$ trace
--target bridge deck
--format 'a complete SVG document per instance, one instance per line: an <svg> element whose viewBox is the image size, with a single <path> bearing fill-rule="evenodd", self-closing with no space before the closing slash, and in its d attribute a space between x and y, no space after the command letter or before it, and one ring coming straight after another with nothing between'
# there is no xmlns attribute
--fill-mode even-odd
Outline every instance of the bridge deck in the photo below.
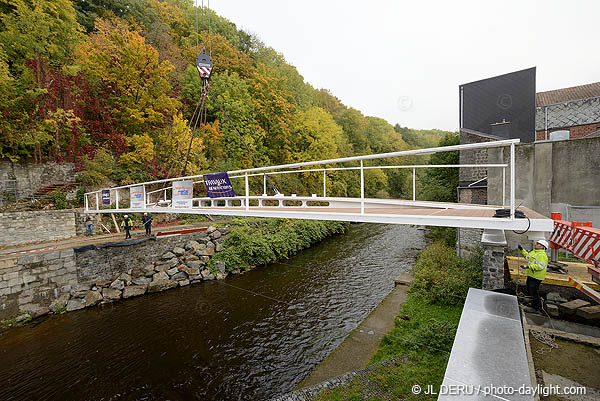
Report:
<svg viewBox="0 0 600 401"><path fill-rule="evenodd" d="M420 225L509 230L553 231L553 221L528 208L520 207L519 210L525 213L527 219L493 218L495 211L499 206L382 199L337 198L280 196L250 196L247 200L243 197L209 199L211 198L195 198L190 208L172 208L170 202L165 201L149 204L144 208L110 209L89 210L90 213L137 213L141 212L160 213L178 213L259 217L267 217L345 221ZM246 201L251 205L247 208ZM364 211L360 204L364 205Z"/></svg>

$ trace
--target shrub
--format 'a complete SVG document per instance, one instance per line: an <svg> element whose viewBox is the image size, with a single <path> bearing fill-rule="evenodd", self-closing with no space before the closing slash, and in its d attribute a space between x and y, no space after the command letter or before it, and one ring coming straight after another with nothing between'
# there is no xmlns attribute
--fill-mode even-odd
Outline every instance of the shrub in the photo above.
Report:
<svg viewBox="0 0 600 401"><path fill-rule="evenodd" d="M67 208L67 204L66 195L65 193L59 190L57 190L52 193L52 201L56 209L65 209Z"/></svg>
<svg viewBox="0 0 600 401"><path fill-rule="evenodd" d="M443 241L447 246L452 247L456 247L457 229L452 227L446 227L434 226L436 227L431 227L425 236L429 239L436 241Z"/></svg>
<svg viewBox="0 0 600 401"><path fill-rule="evenodd" d="M231 229L222 251L213 257L210 262L211 267L218 261L224 261L229 271L237 269L244 271L248 270L251 265L262 265L274 262L281 259L286 259L303 249L331 235L344 233L350 224L344 222L301 220L275 219L249 220L245 219L234 219L230 224L237 225Z"/></svg>
<svg viewBox="0 0 600 401"><path fill-rule="evenodd" d="M84 187L79 187L76 193L76 198L77 206L83 206L85 202L85 193L86 191Z"/></svg>
<svg viewBox="0 0 600 401"><path fill-rule="evenodd" d="M430 352L448 352L451 350L457 329L457 325L447 321L438 320L432 317L431 319L420 325L408 335L406 336L405 340L409 347L415 350L426 348Z"/></svg>
<svg viewBox="0 0 600 401"><path fill-rule="evenodd" d="M458 257L453 249L440 241L430 245L424 249L413 269L414 279L409 291L412 294L425 298L428 302L454 305L463 303L470 287L480 288L482 273L482 254L481 249L473 253L472 257L468 259Z"/></svg>

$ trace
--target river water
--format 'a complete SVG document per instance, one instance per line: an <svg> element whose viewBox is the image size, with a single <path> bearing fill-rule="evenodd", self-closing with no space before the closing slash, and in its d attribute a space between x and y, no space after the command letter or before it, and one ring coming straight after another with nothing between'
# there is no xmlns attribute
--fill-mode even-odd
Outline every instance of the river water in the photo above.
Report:
<svg viewBox="0 0 600 401"><path fill-rule="evenodd" d="M0 332L0 400L262 400L292 390L322 360L368 315L393 288L393 281L397 274L410 269L416 253L424 246L423 231L411 226L353 224L348 234L330 238L282 263L272 264L223 281L212 281L48 318L34 327L29 326Z"/></svg>

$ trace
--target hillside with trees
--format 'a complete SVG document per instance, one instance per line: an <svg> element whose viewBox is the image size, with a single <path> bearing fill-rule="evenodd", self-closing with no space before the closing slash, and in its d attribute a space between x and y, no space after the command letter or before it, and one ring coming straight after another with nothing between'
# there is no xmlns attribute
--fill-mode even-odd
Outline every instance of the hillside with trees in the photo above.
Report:
<svg viewBox="0 0 600 401"><path fill-rule="evenodd" d="M202 82L195 67L195 58L204 45L211 54L215 65L209 88L219 100L260 164L269 165L364 154L397 151L418 147L435 146L446 133L438 130L420 131L392 125L382 119L363 115L360 111L346 106L327 90L313 88L284 57L255 36L237 28L235 24L209 10L197 10L192 0L0 0L0 157L16 161L70 161L78 166L83 185L94 186L109 182L122 184L177 176L182 173L188 146L189 155L186 173L190 174L256 167L256 163L216 103L208 101L206 122L193 129L190 120L198 103ZM403 197L411 192L408 170L368 170L366 195ZM357 196L360 190L354 172L330 172L330 195ZM290 175L275 178L277 186L285 192L318 193L318 180L304 180ZM196 15L198 11L200 32L196 36ZM390 163L410 163L404 159Z"/></svg>

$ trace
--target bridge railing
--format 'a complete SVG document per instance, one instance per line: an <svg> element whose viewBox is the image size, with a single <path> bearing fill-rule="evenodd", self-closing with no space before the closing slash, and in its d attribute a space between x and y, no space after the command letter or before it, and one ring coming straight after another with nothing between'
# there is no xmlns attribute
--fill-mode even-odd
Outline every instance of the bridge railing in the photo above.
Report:
<svg viewBox="0 0 600 401"><path fill-rule="evenodd" d="M327 172L334 171L356 170L360 171L360 204L361 214L364 214L365 201L369 201L365 196L364 171L374 169L412 169L412 199L416 202L416 170L422 168L503 168L502 197L502 202L505 207L506 169L510 169L510 181L509 190L511 219L514 219L515 203L515 145L519 143L520 139L510 139L498 141L420 149L368 155L278 165L239 170L228 171L229 177L234 180L244 178L244 196L239 196L234 199L242 200L247 211L250 206L250 199L255 197L250 195L250 188L248 180L250 177L263 176L263 198L267 198L267 176L283 174L300 174L312 172L323 172L323 197L312 197L315 201L327 199ZM364 161L398 157L430 154L453 151L484 149L502 147L510 146L510 162L506 164L482 164L424 165L398 165L364 166ZM135 187L142 187L144 205L156 205L156 202L150 202L150 196L159 193L163 193L164 197L161 201L166 205L171 205L171 200L168 199L168 191L171 191L171 187L166 185L162 188L149 191L147 187L158 184L166 184L178 181L191 180L195 183L203 183L203 175L192 175L188 176L157 180L105 189L115 193L115 211L120 209L119 191ZM103 189L96 191L85 193L85 211L90 212L100 211L100 199ZM306 169L299 169L305 167L343 163L348 162L360 162L360 166L348 167L329 167ZM90 197L95 198L95 209L90 209ZM195 201L201 201L210 198L194 198Z"/></svg>

